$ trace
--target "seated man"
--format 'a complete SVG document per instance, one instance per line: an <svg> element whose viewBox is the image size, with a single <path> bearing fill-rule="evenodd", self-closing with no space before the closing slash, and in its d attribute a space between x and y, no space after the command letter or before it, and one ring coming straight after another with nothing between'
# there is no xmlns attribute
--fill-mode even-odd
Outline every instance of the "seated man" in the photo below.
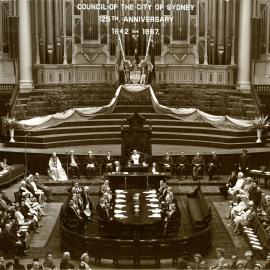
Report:
<svg viewBox="0 0 270 270"><path fill-rule="evenodd" d="M173 161L168 152L166 152L164 157L161 160L161 167L163 172L171 172Z"/></svg>
<svg viewBox="0 0 270 270"><path fill-rule="evenodd" d="M119 173L122 171L122 168L119 161L115 161L114 164L114 172Z"/></svg>
<svg viewBox="0 0 270 270"><path fill-rule="evenodd" d="M137 150L133 150L133 154L131 155L130 160L131 165L133 165L137 166L141 164L141 157L139 153L138 154Z"/></svg>
<svg viewBox="0 0 270 270"><path fill-rule="evenodd" d="M227 200L228 191L229 189L234 187L236 183L237 179L237 177L235 173L235 171L232 171L231 175L230 176L226 182L225 185L224 185L220 187L220 191L221 195L223 195Z"/></svg>
<svg viewBox="0 0 270 270"><path fill-rule="evenodd" d="M178 157L177 162L177 172L181 180L182 179L183 179L184 174L186 179L187 177L187 170L189 162L188 161L187 157L186 157L184 152L182 151L180 156Z"/></svg>
<svg viewBox="0 0 270 270"><path fill-rule="evenodd" d="M82 193L81 192L82 201L83 199L84 212L87 218L91 218L93 210L93 208L90 194L90 190L88 186L85 186Z"/></svg>
<svg viewBox="0 0 270 270"><path fill-rule="evenodd" d="M99 195L100 197L103 196L104 193L109 193L107 192L112 190L111 189L109 185L109 180L105 179L103 184L100 188Z"/></svg>
<svg viewBox="0 0 270 270"><path fill-rule="evenodd" d="M52 200L52 189L48 187L42 183L41 184L40 177L39 173L35 173L34 177L34 181L38 189L42 190L44 192L46 201L49 202L53 201Z"/></svg>
<svg viewBox="0 0 270 270"><path fill-rule="evenodd" d="M219 167L220 163L219 164L219 160L216 153L214 152L212 152L212 156L210 157L210 161L208 165L208 169L207 172L209 176L209 181L212 181L213 177L213 176Z"/></svg>
<svg viewBox="0 0 270 270"><path fill-rule="evenodd" d="M197 180L198 179L198 175L201 173L202 173L203 168L204 164L204 160L202 156L201 156L199 152L197 152L195 156L194 156L192 160L193 170L193 180Z"/></svg>
<svg viewBox="0 0 270 270"><path fill-rule="evenodd" d="M103 164L105 172L111 172L113 171L114 159L111 155L111 153L112 152L108 151L106 156L105 157L103 161Z"/></svg>
<svg viewBox="0 0 270 270"><path fill-rule="evenodd" d="M88 151L88 157L86 159L86 176L90 178L94 176L96 174L97 164L96 159L93 155L92 151Z"/></svg>
<svg viewBox="0 0 270 270"><path fill-rule="evenodd" d="M159 172L159 168L158 170L157 163L155 162L153 162L151 167L150 167L148 171L151 173L156 174L160 173Z"/></svg>
<svg viewBox="0 0 270 270"><path fill-rule="evenodd" d="M78 232L82 232L85 231L85 225L86 225L83 218L81 209L79 207L73 199L72 198L69 202L67 209L66 207L67 224L65 224L71 228L69 229L77 229Z"/></svg>
<svg viewBox="0 0 270 270"><path fill-rule="evenodd" d="M77 159L74 155L74 151L72 149L70 152L69 165L68 170L69 178L71 179L76 175L79 180L80 178L79 163Z"/></svg>
<svg viewBox="0 0 270 270"><path fill-rule="evenodd" d="M231 222L233 225L234 220L237 215L240 215L241 212L246 210L248 207L249 199L247 195L243 195L240 197L241 201L237 205L232 208L230 214Z"/></svg>
<svg viewBox="0 0 270 270"><path fill-rule="evenodd" d="M7 165L7 160L5 157L2 162L1 160L0 163L0 171L8 170L11 166Z"/></svg>
<svg viewBox="0 0 270 270"><path fill-rule="evenodd" d="M44 192L40 189L38 189L34 180L34 176L33 175L29 175L28 180L28 182L31 187L33 191L34 195L35 196L37 197L40 204L44 204L43 203L45 200L44 196L45 198Z"/></svg>

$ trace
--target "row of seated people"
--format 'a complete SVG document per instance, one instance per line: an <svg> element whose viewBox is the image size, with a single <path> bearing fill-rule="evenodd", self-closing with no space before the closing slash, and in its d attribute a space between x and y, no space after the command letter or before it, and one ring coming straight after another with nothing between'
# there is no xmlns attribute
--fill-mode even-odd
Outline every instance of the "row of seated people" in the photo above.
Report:
<svg viewBox="0 0 270 270"><path fill-rule="evenodd" d="M217 171L221 165L215 152L213 152L207 165L204 158L198 151L190 163L184 152L181 152L181 155L174 161L167 151L163 158L157 163L152 161L152 157L145 153L141 153L136 150L134 150L127 162L126 166L140 165L149 167L153 164L162 172L172 172L172 167L176 165L177 173L180 179L187 177L190 166L192 167L192 174L194 180L198 179L199 175L203 175L206 172L209 176L209 180L212 180L213 176ZM75 177L80 179L81 171L83 168L88 178L94 177L101 168L101 172L118 172L118 169L123 170L118 160L113 157L109 151L102 160L96 158L91 151L88 152L88 156L82 160L76 157L72 149L68 158L68 164L67 168L68 172L68 177L63 167L61 162L54 152L49 161L48 174L50 179L57 181L64 181L68 179L71 179Z"/></svg>
<svg viewBox="0 0 270 270"><path fill-rule="evenodd" d="M231 221L227 225L235 232L233 233L241 234L246 237L252 249L257 252L264 254L270 250L270 195L263 193L255 180L250 177L245 177L242 171L236 175L233 171L226 184L220 188L221 192L225 197L225 198L230 197L229 214L227 218Z"/></svg>
<svg viewBox="0 0 270 270"><path fill-rule="evenodd" d="M181 220L181 213L176 199L173 193L171 188L161 179L160 185L156 192L158 196L159 204L161 210L161 214L163 225L163 232L165 235L170 234L176 234L180 228ZM100 187L99 196L99 201L96 207L97 218L99 225L101 229L105 228L105 229L109 227L109 224L113 219L114 194L112 192L108 180L105 180L103 185Z"/></svg>
<svg viewBox="0 0 270 270"><path fill-rule="evenodd" d="M216 258L211 260L204 258L201 254L197 253L187 259L179 257L176 264L175 269L202 269L206 270L231 269L238 269L242 270L246 269L255 270L270 269L270 254L267 255L266 260L260 261L256 260L253 253L249 250L244 251L242 256L237 255L233 253L229 258L225 255L230 252L222 248L216 248ZM66 251L63 254L59 264L57 264L52 252L47 252L44 258L33 258L31 263L23 264L18 256L14 257L13 259L5 260L3 256L0 256L0 270L39 270L52 269L50 270L59 269L63 270L72 269L91 269L90 256L86 253L82 254L79 261L72 260L70 252Z"/></svg>
<svg viewBox="0 0 270 270"><path fill-rule="evenodd" d="M198 151L190 162L183 151L174 161L167 151L158 163L154 162L152 157L148 154L133 150L133 151L128 159L127 164L121 164L129 166L138 165L151 167L152 163L162 172L173 172L175 166L176 172L180 179L186 178L191 167L193 179L196 180L204 174L208 174L210 182L212 180L214 175L219 173L221 163L216 153L212 151L212 155L206 160ZM56 181L64 181L76 177L80 180L81 170L84 170L87 177L91 178L101 171L101 173L108 172L117 172L121 170L121 165L117 159L113 157L110 151L108 151L105 157L99 159L93 155L93 151L88 151L88 156L84 158L78 158L74 155L74 151L72 149L66 162L67 164L67 175L55 151L49 161L48 174L50 179ZM239 161L236 163L240 170L245 173L249 168L249 155L247 154L247 150L244 149Z"/></svg>
<svg viewBox="0 0 270 270"><path fill-rule="evenodd" d="M65 251L63 254L59 264L55 260L53 252L50 251L45 254L44 258L40 258L36 257L32 259L32 263L30 260L26 265L21 262L20 257L16 256L11 260L5 260L4 257L0 255L0 269L3 270L54 270L59 269L63 270L74 269L91 269L90 262L90 256L86 253L82 254L79 262L73 262L71 259L71 255L69 251Z"/></svg>
<svg viewBox="0 0 270 270"><path fill-rule="evenodd" d="M40 199L40 192L36 193L29 191L26 186L26 183L30 183L29 178L34 178L31 175L22 181L19 190L15 192L16 196L14 201L12 201L0 191L0 237L1 247L3 247L3 251L7 253L15 253L18 255L27 255L26 249L30 247L29 246L30 235L38 232L38 227L42 226L39 223L43 216L47 216L45 215L42 203L43 202L39 203L38 199Z"/></svg>

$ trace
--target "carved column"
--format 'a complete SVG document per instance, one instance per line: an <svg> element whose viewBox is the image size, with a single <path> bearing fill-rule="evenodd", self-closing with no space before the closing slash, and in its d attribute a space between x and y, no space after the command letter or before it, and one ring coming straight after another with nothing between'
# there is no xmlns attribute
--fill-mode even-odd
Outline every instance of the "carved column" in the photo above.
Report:
<svg viewBox="0 0 270 270"><path fill-rule="evenodd" d="M211 27L210 46L211 64L215 64L216 54L216 25L217 5L217 0L212 0L211 11Z"/></svg>
<svg viewBox="0 0 270 270"><path fill-rule="evenodd" d="M231 0L233 1L232 4L232 33L231 50L231 58L230 65L235 65L235 30L236 24L235 26L236 14L236 0Z"/></svg>
<svg viewBox="0 0 270 270"><path fill-rule="evenodd" d="M66 1L64 0L63 5L63 64L67 64L67 46L66 42L67 44L66 35Z"/></svg>
<svg viewBox="0 0 270 270"><path fill-rule="evenodd" d="M45 1L36 0L39 2L40 14L40 25L39 23L40 29L39 33L40 35L40 47L41 63L45 64L46 62L46 42L47 44L46 37L46 14Z"/></svg>
<svg viewBox="0 0 270 270"><path fill-rule="evenodd" d="M0 54L4 53L3 52L3 32L2 17L2 13L3 11L1 5L0 6ZM1 54L0 56L1 58Z"/></svg>
<svg viewBox="0 0 270 270"><path fill-rule="evenodd" d="M239 30L238 53L238 84L240 89L244 92L250 92L250 63L251 55L250 57L251 49L251 44L250 46L251 40L251 0L240 0L239 26Z"/></svg>
<svg viewBox="0 0 270 270"><path fill-rule="evenodd" d="M61 22L60 9L60 2L59 0L55 0L54 5L54 18L55 36L55 40L56 46L55 51L56 59L56 63L59 64L61 60L61 39L60 28Z"/></svg>
<svg viewBox="0 0 270 270"><path fill-rule="evenodd" d="M35 0L35 32L36 48L36 64L40 64L40 50L39 45L40 47L39 41L40 43L39 38L39 0Z"/></svg>
<svg viewBox="0 0 270 270"><path fill-rule="evenodd" d="M31 32L30 9L30 4L29 0L18 0L19 20L19 62L20 78L19 82L20 86L20 92L27 92L32 91L33 86L32 71L32 53Z"/></svg>
<svg viewBox="0 0 270 270"><path fill-rule="evenodd" d="M204 57L204 65L207 65L208 63L208 15L209 17L208 12L208 0L206 0L205 3L205 40Z"/></svg>

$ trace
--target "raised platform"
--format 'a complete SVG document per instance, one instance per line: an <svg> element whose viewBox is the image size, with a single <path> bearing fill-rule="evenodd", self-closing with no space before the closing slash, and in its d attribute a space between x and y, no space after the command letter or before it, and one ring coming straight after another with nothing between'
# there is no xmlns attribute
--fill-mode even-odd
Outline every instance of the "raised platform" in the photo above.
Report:
<svg viewBox="0 0 270 270"><path fill-rule="evenodd" d="M83 121L74 121L66 122L56 126L42 130L34 130L28 133L19 130L15 134L16 143L12 143L6 142L7 146L18 147L24 147L26 140L28 148L37 148L42 149L69 146L90 145L121 144L121 125L127 124L125 119L135 112L139 113L147 119L146 124L152 124L152 144L175 145L184 145L213 147L226 149L249 148L259 146L255 143L256 137L256 130L248 131L219 129L207 123L201 122L186 122L174 116L170 115L155 113L153 106L139 105L117 105L113 113L109 114L97 114L90 118Z"/></svg>

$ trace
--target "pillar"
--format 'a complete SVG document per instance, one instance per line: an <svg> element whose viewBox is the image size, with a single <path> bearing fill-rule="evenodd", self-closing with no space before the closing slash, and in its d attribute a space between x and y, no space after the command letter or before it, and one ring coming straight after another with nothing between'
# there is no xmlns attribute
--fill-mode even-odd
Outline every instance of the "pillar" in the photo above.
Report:
<svg viewBox="0 0 270 270"><path fill-rule="evenodd" d="M3 13L2 8L2 7L0 4L0 57L1 59L1 55L3 52L3 33L2 29L3 31L2 20L2 11Z"/></svg>
<svg viewBox="0 0 270 270"><path fill-rule="evenodd" d="M39 44L40 46L39 41L39 0L36 0L35 3L35 29L36 27L35 32L36 48L36 64L40 64L40 51Z"/></svg>
<svg viewBox="0 0 270 270"><path fill-rule="evenodd" d="M20 78L19 82L20 86L20 92L29 92L33 89L32 70L32 54L31 33L30 10L30 4L29 0L18 0L19 23L19 62Z"/></svg>
<svg viewBox="0 0 270 270"><path fill-rule="evenodd" d="M250 92L250 65L251 55L250 57L251 49L251 8L251 0L241 0L240 3L239 26L239 31L238 54L238 86L241 91L246 92Z"/></svg>
<svg viewBox="0 0 270 270"><path fill-rule="evenodd" d="M224 54L224 31L225 26L224 19L225 13L224 4L224 0L218 0L218 14L217 19L218 23L217 40L217 46L218 58L218 62L220 65L223 64Z"/></svg>
<svg viewBox="0 0 270 270"><path fill-rule="evenodd" d="M47 53L49 64L52 64L55 52L54 43L54 27L53 22L54 24L53 7L53 0L48 0L43 2L46 2L46 16L47 36Z"/></svg>

